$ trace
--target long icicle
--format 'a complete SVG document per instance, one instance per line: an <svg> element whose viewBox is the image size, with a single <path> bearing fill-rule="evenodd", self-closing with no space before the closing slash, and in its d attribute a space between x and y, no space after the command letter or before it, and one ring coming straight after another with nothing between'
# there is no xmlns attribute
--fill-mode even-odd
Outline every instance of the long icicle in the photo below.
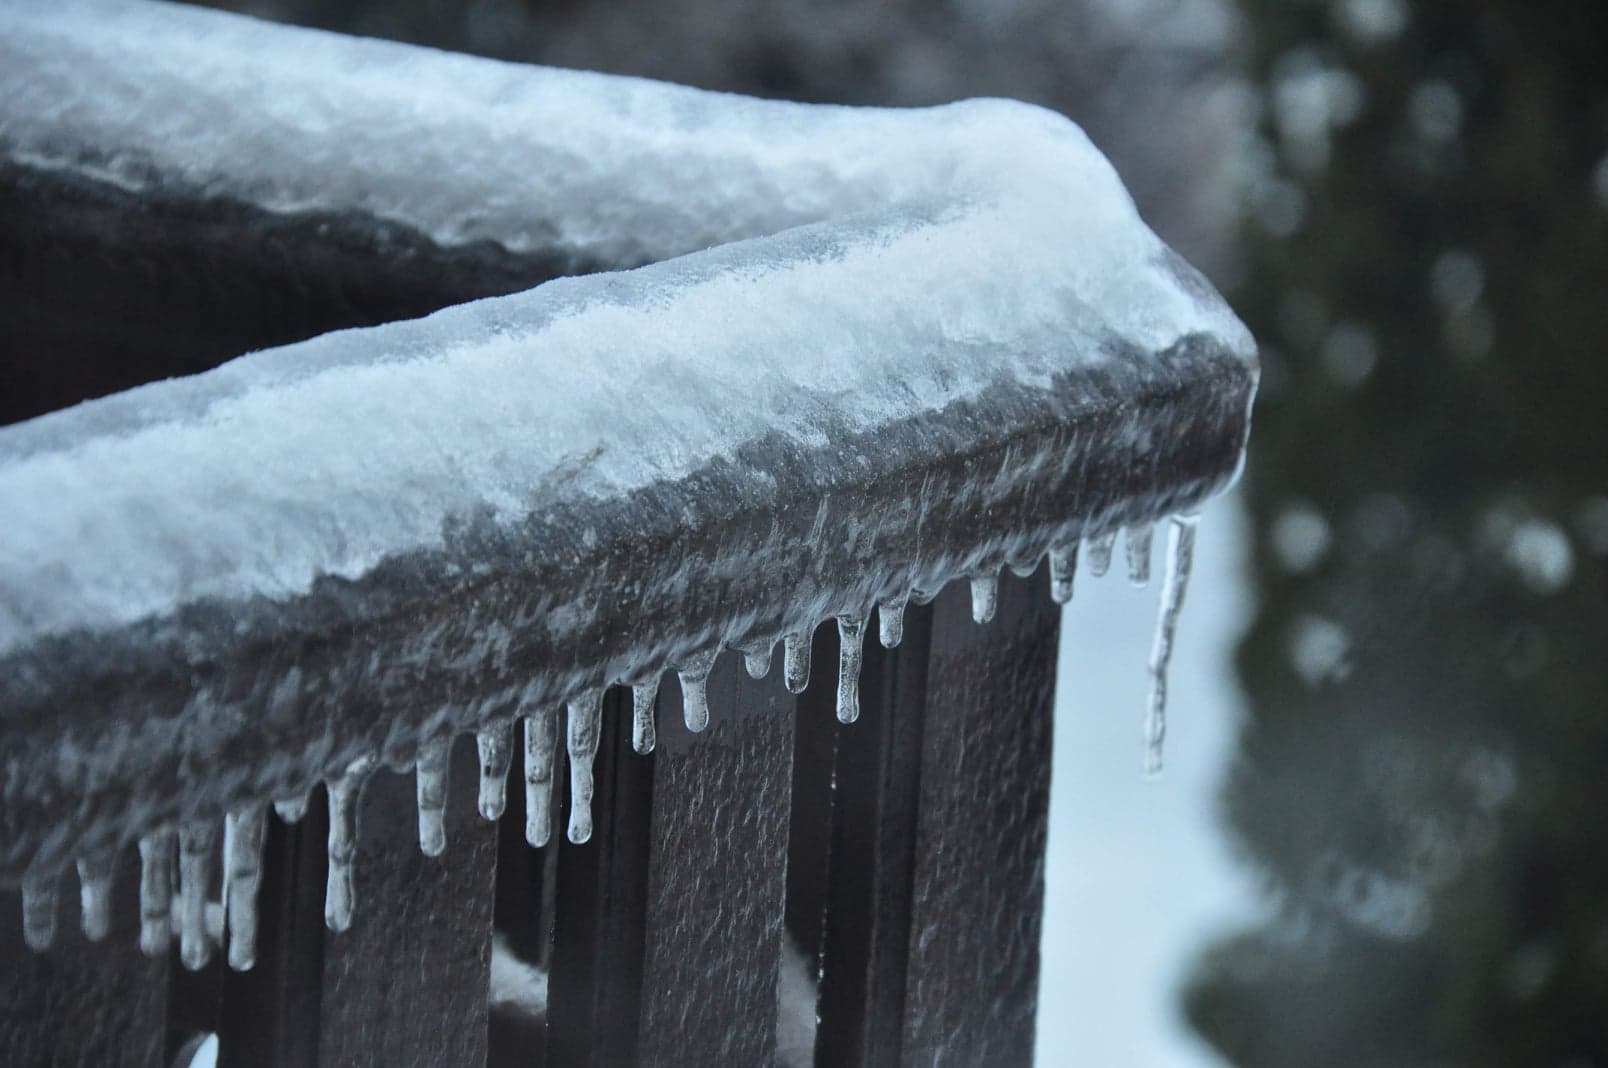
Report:
<svg viewBox="0 0 1608 1068"><path fill-rule="evenodd" d="M54 940L55 935L59 877L57 873L53 872L46 875L26 875L22 882L22 902L24 939L29 948L37 952L47 950Z"/></svg>
<svg viewBox="0 0 1608 1068"><path fill-rule="evenodd" d="M211 955L211 945L206 927L206 905L213 871L214 853L217 843L217 827L209 821L198 821L183 826L179 833L179 916L180 958L186 968L194 972L205 966Z"/></svg>
<svg viewBox="0 0 1608 1068"><path fill-rule="evenodd" d="M104 940L109 932L111 919L111 890L117 855L113 849L81 857L77 862L80 890L81 929L86 938L93 943Z"/></svg>
<svg viewBox="0 0 1608 1068"><path fill-rule="evenodd" d="M655 711L660 679L656 674L651 680L632 685L633 717L633 748L636 753L644 755L652 752L656 744L656 732Z"/></svg>
<svg viewBox="0 0 1608 1068"><path fill-rule="evenodd" d="M856 722L860 712L859 685L863 656L863 644L865 621L864 615L846 615L837 617L840 647L836 713L839 722L846 724Z"/></svg>
<svg viewBox="0 0 1608 1068"><path fill-rule="evenodd" d="M880 644L885 648L895 648L902 642L904 628L904 616L908 599L907 595L882 602L878 606L879 634Z"/></svg>
<svg viewBox="0 0 1608 1068"><path fill-rule="evenodd" d="M524 767L526 802L526 840L533 847L543 847L549 842L551 831L551 807L557 737L557 714L554 708L538 708L526 713L524 724Z"/></svg>
<svg viewBox="0 0 1608 1068"><path fill-rule="evenodd" d="M593 831L592 807L594 762L599 743L602 703L605 691L599 689L569 703L566 741L570 773L570 814L567 832L571 843L582 844L589 840Z"/></svg>
<svg viewBox="0 0 1608 1068"><path fill-rule="evenodd" d="M513 734L513 719L508 719L484 726L477 733L476 740L480 766L480 775L478 793L478 809L484 820L497 821L505 811L507 779L512 760Z"/></svg>
<svg viewBox="0 0 1608 1068"><path fill-rule="evenodd" d="M326 889L325 920L328 928L337 933L347 931L352 924L355 906L354 868L358 841L358 805L362 787L377 765L376 757L369 753L352 762L343 773L326 781L329 813L328 856L328 873Z"/></svg>
<svg viewBox="0 0 1608 1068"><path fill-rule="evenodd" d="M266 827L266 805L254 804L226 816L225 850L226 924L228 932L228 965L235 971L249 970L255 962L258 921L258 896L262 878L262 861Z"/></svg>
<svg viewBox="0 0 1608 1068"><path fill-rule="evenodd" d="M1050 552L1050 565L1051 597L1056 604L1067 604L1073 599L1074 583L1079 551L1079 542L1075 541L1068 544L1053 547Z"/></svg>
<svg viewBox="0 0 1608 1068"><path fill-rule="evenodd" d="M141 926L140 947L147 956L156 957L167 953L171 943L176 840L176 833L169 828L156 831L142 837L138 845L141 861L140 898Z"/></svg>
<svg viewBox="0 0 1608 1068"><path fill-rule="evenodd" d="M1147 522L1127 528L1125 538L1125 547L1129 578L1132 585L1138 588L1144 588L1149 582L1151 567L1153 525Z"/></svg>
<svg viewBox="0 0 1608 1068"><path fill-rule="evenodd" d="M693 656L678 671L683 701L684 723L689 732L697 733L706 729L709 721L709 709L706 690L707 680L718 655L718 647Z"/></svg>
<svg viewBox="0 0 1608 1068"><path fill-rule="evenodd" d="M420 850L425 856L439 857L446 848L445 813L447 800L451 750L453 739L451 733L420 743L415 770L418 835Z"/></svg>
<svg viewBox="0 0 1608 1068"><path fill-rule="evenodd" d="M1096 577L1104 576L1109 570L1116 538L1116 531L1111 531L1088 540L1088 560L1090 574Z"/></svg>
<svg viewBox="0 0 1608 1068"><path fill-rule="evenodd" d="M803 693L807 688L810 679L811 641L811 633L807 630L787 634L784 639L784 679L787 690L795 694Z"/></svg>
<svg viewBox="0 0 1608 1068"><path fill-rule="evenodd" d="M1161 601L1149 665L1151 684L1148 710L1144 727L1145 749L1144 768L1147 775L1155 776L1161 773L1166 724L1167 673L1192 564L1197 517L1173 517L1169 525L1168 549Z"/></svg>

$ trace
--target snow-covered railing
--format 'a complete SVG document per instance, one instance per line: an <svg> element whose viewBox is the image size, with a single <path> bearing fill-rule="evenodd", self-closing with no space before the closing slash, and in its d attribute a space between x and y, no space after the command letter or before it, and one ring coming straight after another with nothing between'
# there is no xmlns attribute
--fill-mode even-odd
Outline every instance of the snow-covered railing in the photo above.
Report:
<svg viewBox="0 0 1608 1068"><path fill-rule="evenodd" d="M524 720L527 839L545 845L558 804L575 844L592 837L593 759L620 703L607 688L630 686L634 748L649 751L667 699L696 733L731 695L705 696L720 649L737 650L757 678L782 644L786 692L805 689L815 625L837 619L836 719L856 719L863 633L875 607L881 646L898 645L904 612L965 577L971 615L988 625L1002 567L1028 575L1047 554L1054 599L1068 599L1080 543L1097 573L1126 529L1134 578L1147 574L1151 524L1189 515L1237 473L1258 371L1251 339L1207 284L1146 229L1107 162L1066 119L1017 103L978 100L923 111L802 107L608 76L518 66L282 27L170 5L0 2L0 172L27 208L0 219L14 234L105 233L85 218L132 218L120 241L229 245L267 218L312 245L328 230L389 235L341 252L351 272L401 246L442 275L488 262L605 271L257 352L193 377L148 384L0 430L0 879L22 885L28 943L52 942L58 876L77 861L86 935L105 936L113 870L139 841L144 948L165 950L173 895L184 963L198 968L211 956L205 902L221 837L230 964L251 966L267 803L293 819L316 783L329 785L329 872L323 915L335 932L353 924L356 789L374 767L416 768L419 844L431 856L445 849L446 771L455 735L479 733L481 813L500 816L516 717ZM1193 530L1183 517L1172 528L1149 738L1159 748L1165 664ZM65 320L94 299L24 262L17 287ZM136 291L163 286L161 248L140 271L105 270ZM163 204L164 226L140 231L141 205ZM663 671L679 673L680 695L656 695ZM569 797L551 795L568 749Z"/></svg>

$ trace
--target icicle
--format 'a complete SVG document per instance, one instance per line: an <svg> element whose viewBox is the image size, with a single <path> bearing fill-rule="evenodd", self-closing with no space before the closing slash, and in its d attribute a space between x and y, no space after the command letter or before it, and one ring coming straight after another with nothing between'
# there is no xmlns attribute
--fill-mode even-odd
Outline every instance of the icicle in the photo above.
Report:
<svg viewBox="0 0 1608 1068"><path fill-rule="evenodd" d="M682 691L685 724L688 730L695 733L703 731L708 725L709 713L706 690L707 679L718 654L718 648L693 656L678 672Z"/></svg>
<svg viewBox="0 0 1608 1068"><path fill-rule="evenodd" d="M1029 578L1036 572L1038 565L1038 557L1034 555L1023 555L1011 559L1006 563L1014 575L1023 578Z"/></svg>
<svg viewBox="0 0 1608 1068"><path fill-rule="evenodd" d="M206 928L206 905L213 872L213 853L217 843L217 828L210 822L200 821L183 826L179 833L179 914L180 958L186 968L194 972L205 966L211 955L211 945Z"/></svg>
<svg viewBox="0 0 1608 1068"><path fill-rule="evenodd" d="M1145 723L1145 773L1152 776L1160 775L1166 726L1167 671L1171 656L1178 620L1183 604L1192 563L1197 517L1173 517L1169 525L1168 551L1163 582L1162 597L1149 665L1151 680L1149 707Z"/></svg>
<svg viewBox="0 0 1608 1068"><path fill-rule="evenodd" d="M1151 553L1153 529L1152 524L1147 523L1137 526L1129 527L1126 532L1125 548L1130 582L1136 587L1143 588L1148 584L1151 567Z"/></svg>
<svg viewBox="0 0 1608 1068"><path fill-rule="evenodd" d="M540 848L548 843L551 829L551 805L557 734L557 717L555 709L539 709L525 717L525 735L524 767L526 798L526 838L530 845Z"/></svg>
<svg viewBox="0 0 1608 1068"><path fill-rule="evenodd" d="M840 654L837 696L837 717L840 722L846 724L854 722L858 719L860 710L859 693L859 682L863 658L864 616L839 616L837 620L840 642Z"/></svg>
<svg viewBox="0 0 1608 1068"><path fill-rule="evenodd" d="M144 836L138 841L141 864L140 897L141 926L140 945L145 955L154 957L166 954L171 941L176 836L172 829L163 829Z"/></svg>
<svg viewBox="0 0 1608 1068"><path fill-rule="evenodd" d="M447 846L444 822L447 799L451 748L453 739L450 735L420 743L415 770L418 835L421 852L426 856L439 857Z"/></svg>
<svg viewBox="0 0 1608 1068"><path fill-rule="evenodd" d="M981 624L991 621L996 613L999 576L997 572L974 576L970 579L972 616L976 623Z"/></svg>
<svg viewBox="0 0 1608 1068"><path fill-rule="evenodd" d="M752 679L762 679L768 675L773 657L773 643L769 641L762 641L739 648L743 657L745 670Z"/></svg>
<svg viewBox="0 0 1608 1068"><path fill-rule="evenodd" d="M902 597L884 602L878 605L879 635L880 643L885 648L893 648L899 645L902 640L904 627L904 614L907 602L907 597Z"/></svg>
<svg viewBox="0 0 1608 1068"><path fill-rule="evenodd" d="M808 685L810 676L811 636L809 630L786 634L784 641L784 673L785 685L789 692L796 694L804 692Z"/></svg>
<svg viewBox="0 0 1608 1068"><path fill-rule="evenodd" d="M339 776L326 780L329 814L328 853L328 873L326 889L325 920L328 928L337 933L347 931L352 924L354 911L354 868L358 837L358 803L362 787L377 763L374 755L366 755L356 760Z"/></svg>
<svg viewBox="0 0 1608 1068"><path fill-rule="evenodd" d="M1113 531L1091 538L1088 543L1088 559L1090 573L1096 577L1104 576L1109 570L1117 533Z"/></svg>
<svg viewBox="0 0 1608 1068"><path fill-rule="evenodd" d="M1058 604L1066 604L1072 600L1075 575L1078 557L1079 543L1075 541L1069 544L1053 547L1050 552L1051 599Z"/></svg>
<svg viewBox="0 0 1608 1068"><path fill-rule="evenodd" d="M80 885L81 926L84 935L91 943L106 939L110 926L111 889L116 860L115 849L81 858L76 862Z"/></svg>
<svg viewBox="0 0 1608 1068"><path fill-rule="evenodd" d="M566 744L569 758L571 799L568 838L572 843L581 844L589 840L593 832L592 801L594 791L593 766L599 743L601 708L604 691L598 690L569 703Z"/></svg>
<svg viewBox="0 0 1608 1068"><path fill-rule="evenodd" d="M45 875L27 875L21 883L24 939L29 948L39 953L49 948L54 939L55 933L59 878L55 872Z"/></svg>
<svg viewBox="0 0 1608 1068"><path fill-rule="evenodd" d="M309 801L309 793L304 793L296 797L276 800L273 806L276 813L282 821L288 824L294 824L301 820L306 813Z"/></svg>
<svg viewBox="0 0 1608 1068"><path fill-rule="evenodd" d="M937 597L937 592L924 589L920 587L915 587L911 589L909 596L909 603L919 606L924 606L929 604Z"/></svg>
<svg viewBox="0 0 1608 1068"><path fill-rule="evenodd" d="M645 755L652 752L656 744L655 708L660 679L656 676L650 681L633 685L633 749L639 754Z"/></svg>
<svg viewBox="0 0 1608 1068"><path fill-rule="evenodd" d="M477 746L480 763L480 775L478 797L478 809L483 818L494 821L500 818L506 808L506 784L512 757L513 721L511 719L481 728L477 734Z"/></svg>
<svg viewBox="0 0 1608 1068"><path fill-rule="evenodd" d="M262 858L266 828L266 808L258 803L227 815L225 830L225 901L229 967L236 971L248 970L254 965L258 922L258 897L262 876Z"/></svg>

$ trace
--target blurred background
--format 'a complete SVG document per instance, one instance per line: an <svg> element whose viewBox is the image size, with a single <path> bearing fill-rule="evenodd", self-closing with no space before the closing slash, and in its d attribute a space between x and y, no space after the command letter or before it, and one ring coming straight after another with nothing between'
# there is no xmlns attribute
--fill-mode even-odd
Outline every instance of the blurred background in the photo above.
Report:
<svg viewBox="0 0 1608 1068"><path fill-rule="evenodd" d="M282 0L220 5L267 17L507 58L663 78L699 86L810 101L915 105L985 94L1033 100L1076 118L1113 160L1154 228L1217 282L1260 339L1265 369L1243 484L1208 512L1178 653L1169 773L1157 784L1139 777L1139 727L1154 594L1086 580L1066 618L1058 711L1039 1062L1123 1066L1608 1066L1608 372L1608 3L1591 0Z"/></svg>

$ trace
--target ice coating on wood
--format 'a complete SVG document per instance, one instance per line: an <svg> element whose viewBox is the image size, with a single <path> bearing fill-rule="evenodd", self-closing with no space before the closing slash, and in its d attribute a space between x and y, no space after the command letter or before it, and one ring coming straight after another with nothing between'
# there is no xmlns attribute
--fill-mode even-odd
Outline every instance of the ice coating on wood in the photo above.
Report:
<svg viewBox="0 0 1608 1068"><path fill-rule="evenodd" d="M206 906L214 868L214 855L217 845L217 827L208 820L184 825L179 832L179 875L178 920L181 960L186 969L193 971L203 968L211 957L212 947L206 927Z"/></svg>
<svg viewBox="0 0 1608 1068"><path fill-rule="evenodd" d="M225 858L224 881L225 918L228 935L227 959L230 968L237 971L249 970L255 964L258 921L258 896L262 880L263 853L266 831L266 806L257 804L229 814L225 826Z"/></svg>
<svg viewBox="0 0 1608 1068"><path fill-rule="evenodd" d="M358 804L362 788L378 763L371 754L356 759L340 774L326 781L329 815L327 850L328 868L324 914L327 927L337 933L348 930L352 922L355 904L354 868L358 841L357 834Z"/></svg>
<svg viewBox="0 0 1608 1068"><path fill-rule="evenodd" d="M1091 575L1098 577L1104 576L1110 567L1117 535L1115 530L1092 537L1088 542L1087 558Z"/></svg>
<svg viewBox="0 0 1608 1068"><path fill-rule="evenodd" d="M571 843L581 844L590 840L593 828L592 805L594 790L594 760L599 745L603 691L597 690L569 703L566 744L569 759L571 794L570 815L567 833Z"/></svg>
<svg viewBox="0 0 1608 1068"><path fill-rule="evenodd" d="M524 722L524 770L526 805L526 840L531 846L540 847L547 845L551 831L551 804L553 793L558 720L556 710L549 708L538 708L527 711Z"/></svg>
<svg viewBox="0 0 1608 1068"><path fill-rule="evenodd" d="M844 615L837 618L837 626L840 643L840 652L836 701L836 714L839 722L847 724L857 721L860 711L860 676L863 660L863 649L865 617L860 615Z"/></svg>
<svg viewBox="0 0 1608 1068"><path fill-rule="evenodd" d="M420 850L425 856L439 857L446 848L445 818L448 790L452 737L448 735L430 740L420 745L415 770L418 831Z"/></svg>
<svg viewBox="0 0 1608 1068"><path fill-rule="evenodd" d="M1125 550L1130 582L1136 587L1143 588L1148 584L1150 574L1153 528L1149 522L1128 528L1125 534Z"/></svg>
<svg viewBox="0 0 1608 1068"><path fill-rule="evenodd" d="M1167 673L1192 563L1197 517L1172 517L1168 525L1168 545L1161 600L1149 664L1150 694L1144 728L1145 747L1144 768L1147 775L1159 775L1162 769L1166 723Z"/></svg>
<svg viewBox="0 0 1608 1068"><path fill-rule="evenodd" d="M709 710L706 689L707 680L718 654L718 648L695 655L687 660L678 671L683 703L684 723L688 730L695 733L703 731L709 723Z"/></svg>
<svg viewBox="0 0 1608 1068"><path fill-rule="evenodd" d="M1049 554L1050 566L1050 587L1052 599L1059 604L1066 604L1072 601L1079 550L1079 543L1074 541L1061 545L1052 547Z"/></svg>
<svg viewBox="0 0 1608 1068"><path fill-rule="evenodd" d="M903 638L904 616L907 599L902 597L880 603L878 607L879 633L879 640L882 646L890 649L899 645Z"/></svg>
<svg viewBox="0 0 1608 1068"><path fill-rule="evenodd" d="M162 829L141 837L138 846L141 863L139 895L141 920L140 945L145 955L154 957L167 953L171 942L176 840L174 830Z"/></svg>
<svg viewBox="0 0 1608 1068"><path fill-rule="evenodd" d="M656 744L656 731L655 712L660 678L656 674L652 679L632 685L633 730L632 739L633 750L638 754L645 755L652 752Z"/></svg>
<svg viewBox="0 0 1608 1068"><path fill-rule="evenodd" d="M116 859L116 852L102 852L82 858L77 862L80 890L81 930L88 941L95 942L104 940L110 929L111 891Z"/></svg>
<svg viewBox="0 0 1608 1068"><path fill-rule="evenodd" d="M509 719L480 728L476 735L480 772L477 806L482 818L495 821L500 818L506 808L506 789L508 773L511 765L513 744L513 720Z"/></svg>

